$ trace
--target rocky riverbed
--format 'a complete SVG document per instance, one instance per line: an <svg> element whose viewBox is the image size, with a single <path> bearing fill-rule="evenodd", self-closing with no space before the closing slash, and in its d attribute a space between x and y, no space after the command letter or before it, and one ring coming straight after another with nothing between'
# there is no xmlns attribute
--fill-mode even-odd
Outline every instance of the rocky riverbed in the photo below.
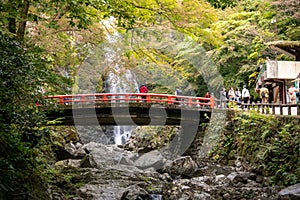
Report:
<svg viewBox="0 0 300 200"><path fill-rule="evenodd" d="M270 186L270 178L249 172L243 167L241 162L237 161L235 166L222 166L205 159L201 159L196 161L189 156L181 156L171 160L167 159L159 150L154 150L142 155L128 151L115 145L104 145L99 143L91 142L83 145L79 143L68 143L65 149L59 153L70 156L56 163L56 167L61 169L65 174L72 172L72 175L67 184L65 180L57 180L56 184L49 189L53 199L74 199L78 200L83 199L100 200L151 199L155 200L166 199L178 199L182 200L187 199L261 199L299 199L299 187L282 190L277 186Z"/></svg>

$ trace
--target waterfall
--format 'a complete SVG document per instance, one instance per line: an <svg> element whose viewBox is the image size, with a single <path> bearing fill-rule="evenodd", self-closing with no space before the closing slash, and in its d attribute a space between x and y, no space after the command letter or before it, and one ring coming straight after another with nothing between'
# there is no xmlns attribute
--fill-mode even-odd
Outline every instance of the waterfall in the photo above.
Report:
<svg viewBox="0 0 300 200"><path fill-rule="evenodd" d="M108 93L134 93L138 87L138 84L136 80L135 76L129 69L125 69L124 64L122 61L122 54L120 49L117 43L121 38L120 34L116 31L114 31L113 34L107 34L106 36L107 40L110 45L104 48L105 54L105 59L107 63L107 67L109 68L107 77L105 81L104 91ZM113 126L113 138L115 144L122 144L126 143L129 138L134 127L132 126ZM106 25L111 27L113 30L111 23L107 22ZM111 128L106 129L111 131ZM113 21L113 18L109 20Z"/></svg>
<svg viewBox="0 0 300 200"><path fill-rule="evenodd" d="M72 89L74 94L80 94L100 92L113 93L134 93L138 87L138 84L136 80L136 76L133 71L126 68L124 60L124 45L121 44L123 40L122 36L114 29L113 24L114 19L110 18L109 20L104 20L102 23L106 26L106 30L109 30L106 35L106 39L95 48L90 51L90 54L80 66L77 77L75 81L76 83ZM78 110L74 108L73 112L75 125L81 139L84 143L95 142L105 144L125 144L131 135L131 131L136 127L134 123L130 126L110 126L98 125L84 126L76 125L76 115L81 115L81 113L75 112ZM96 124L98 122L95 111L91 110L88 114ZM77 103L73 105L76 107Z"/></svg>
<svg viewBox="0 0 300 200"><path fill-rule="evenodd" d="M123 67L121 66L117 65L112 68L112 69L108 74L108 75L105 86L106 88L106 92L113 93L134 93L138 85L137 80L136 82L135 77L129 69L123 69ZM124 144L129 138L131 134L131 132L134 127L132 126L113 126L113 131L114 143L117 144Z"/></svg>

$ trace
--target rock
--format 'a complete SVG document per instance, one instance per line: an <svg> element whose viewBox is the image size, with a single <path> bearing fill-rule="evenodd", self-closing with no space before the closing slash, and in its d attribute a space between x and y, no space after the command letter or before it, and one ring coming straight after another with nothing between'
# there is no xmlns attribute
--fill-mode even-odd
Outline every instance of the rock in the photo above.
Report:
<svg viewBox="0 0 300 200"><path fill-rule="evenodd" d="M55 163L55 166L61 166L65 167L70 166L74 167L79 168L81 164L80 165L81 161L82 160L76 159L78 160L72 159L69 159L65 160L59 161Z"/></svg>
<svg viewBox="0 0 300 200"><path fill-rule="evenodd" d="M130 160L133 156L131 152L125 150L120 148L115 145L105 145L98 143L91 142L83 146L88 153L89 151L90 159L92 158L91 166L92 165L93 167L95 162L97 167L103 166L114 167L118 167L118 165L123 165L119 167L122 168L126 165L130 166L134 166L132 161Z"/></svg>
<svg viewBox="0 0 300 200"><path fill-rule="evenodd" d="M126 171L108 168L104 167L105 168L91 169L81 169L83 170L87 170L91 178L89 182L81 186L76 192L76 196L85 199L100 199L98 200L119 199L127 200L140 199L148 200L152 199L150 194L154 193L159 194L163 185L161 177L162 175L156 172L145 172ZM82 176L86 177L85 173L81 172Z"/></svg>
<svg viewBox="0 0 300 200"><path fill-rule="evenodd" d="M72 143L72 140L71 142L66 144L65 146L65 150L68 151L73 157L75 155L76 149L75 145Z"/></svg>
<svg viewBox="0 0 300 200"><path fill-rule="evenodd" d="M228 193L227 193L223 195L224 199L229 199L227 200L231 199L231 195Z"/></svg>
<svg viewBox="0 0 300 200"><path fill-rule="evenodd" d="M97 167L97 163L93 160L92 156L88 155L86 156L81 160L80 167L85 168L94 168L92 167L96 168Z"/></svg>
<svg viewBox="0 0 300 200"><path fill-rule="evenodd" d="M75 144L76 149L78 149L82 147L84 145L78 142Z"/></svg>
<svg viewBox="0 0 300 200"><path fill-rule="evenodd" d="M245 175L235 172L233 172L227 176L227 180L228 179L232 182L236 184L237 183L242 182L240 183L246 184L248 181L246 176L245 178Z"/></svg>
<svg viewBox="0 0 300 200"><path fill-rule="evenodd" d="M121 200L138 199L150 199L150 195L147 191L136 185L131 185L133 186L130 186L124 189L126 190L122 193L121 199L120 197Z"/></svg>
<svg viewBox="0 0 300 200"><path fill-rule="evenodd" d="M164 163L164 158L159 151L155 150L144 154L137 159L135 160L134 165L140 169L145 169L153 167L153 168L157 169L161 169Z"/></svg>
<svg viewBox="0 0 300 200"><path fill-rule="evenodd" d="M222 175L217 175L215 178L215 182L220 183L224 181L226 177L225 175L221 174Z"/></svg>
<svg viewBox="0 0 300 200"><path fill-rule="evenodd" d="M168 173L172 176L178 176L178 175L186 177L192 177L195 172L197 171L198 167L197 163L189 156L184 156L186 157L181 157L173 161L168 163L164 166L163 171Z"/></svg>
<svg viewBox="0 0 300 200"><path fill-rule="evenodd" d="M286 188L282 189L279 193L280 196L288 199L300 199L300 183L293 185Z"/></svg>
<svg viewBox="0 0 300 200"><path fill-rule="evenodd" d="M76 149L74 153L74 157L77 158L83 158L86 154L86 152L84 148L82 147L80 147Z"/></svg>
<svg viewBox="0 0 300 200"><path fill-rule="evenodd" d="M201 192L200 194L196 193L195 195L195 199L206 200L211 200L212 199L210 194L209 194L205 192Z"/></svg>
<svg viewBox="0 0 300 200"><path fill-rule="evenodd" d="M59 160L73 159L74 157L71 153L64 148L60 146L54 146L52 147L58 161Z"/></svg>

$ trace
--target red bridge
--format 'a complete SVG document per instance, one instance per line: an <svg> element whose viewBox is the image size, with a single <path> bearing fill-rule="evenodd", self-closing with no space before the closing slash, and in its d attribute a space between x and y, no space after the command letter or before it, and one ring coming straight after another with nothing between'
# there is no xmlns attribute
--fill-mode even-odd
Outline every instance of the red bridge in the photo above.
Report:
<svg viewBox="0 0 300 200"><path fill-rule="evenodd" d="M179 96L163 94L141 93L98 93L94 94L82 94L49 96L45 97L46 101L50 101L47 114L48 119L51 120L60 119L58 125L131 125L180 125L183 123L192 123L204 121L208 121L211 113L211 110L214 106L214 98L195 97L185 96Z"/></svg>

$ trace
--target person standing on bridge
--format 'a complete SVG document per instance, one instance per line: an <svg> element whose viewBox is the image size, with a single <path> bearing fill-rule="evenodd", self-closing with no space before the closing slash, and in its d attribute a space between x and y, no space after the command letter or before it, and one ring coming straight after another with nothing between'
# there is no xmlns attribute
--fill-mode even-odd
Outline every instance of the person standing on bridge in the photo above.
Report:
<svg viewBox="0 0 300 200"><path fill-rule="evenodd" d="M207 92L204 97L205 98L211 98L210 92ZM207 103L210 103L210 100L206 100L203 102Z"/></svg>
<svg viewBox="0 0 300 200"><path fill-rule="evenodd" d="M148 93L148 89L146 85L144 84L143 83L139 89L139 92L142 93ZM146 96L142 95L144 96L141 96L143 100L141 101L145 102L146 100Z"/></svg>
<svg viewBox="0 0 300 200"><path fill-rule="evenodd" d="M246 85L243 86L242 95L242 99L244 103L245 104L249 103L250 97L250 93L246 86ZM247 108L246 104L245 107L246 108Z"/></svg>
<svg viewBox="0 0 300 200"><path fill-rule="evenodd" d="M238 104L239 103L241 102L240 98L241 100L241 92L239 88L237 86L235 93L235 100Z"/></svg>
<svg viewBox="0 0 300 200"><path fill-rule="evenodd" d="M227 99L228 101L227 97L227 93L225 88L223 87L220 92L220 100L221 106L222 108L226 108L227 106Z"/></svg>
<svg viewBox="0 0 300 200"><path fill-rule="evenodd" d="M234 101L235 99L235 92L233 88L234 87L230 87L229 91L228 92L228 97L229 101Z"/></svg>
<svg viewBox="0 0 300 200"><path fill-rule="evenodd" d="M182 90L177 86L175 89L175 95L178 96L182 95ZM181 98L176 97L176 101L179 101L177 103L182 100L181 99Z"/></svg>

